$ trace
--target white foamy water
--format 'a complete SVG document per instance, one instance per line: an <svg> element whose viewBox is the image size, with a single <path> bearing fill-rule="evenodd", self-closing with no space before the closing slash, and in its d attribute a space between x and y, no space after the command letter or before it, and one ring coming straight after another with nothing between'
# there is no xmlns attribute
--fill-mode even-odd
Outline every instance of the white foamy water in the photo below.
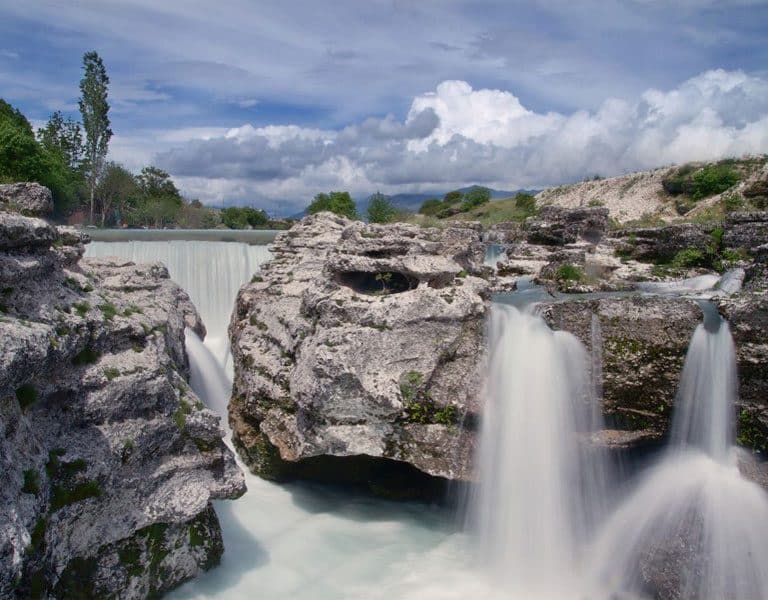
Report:
<svg viewBox="0 0 768 600"><path fill-rule="evenodd" d="M642 593L647 584L642 572L665 567L656 585L678 587L682 599L760 599L768 597L768 497L763 489L742 477L737 464L738 450L731 445L734 435L733 408L737 395L736 363L733 342L727 324L721 320L712 331L699 324L692 338L681 378L673 421L670 447L658 465L650 469L635 490L606 523L592 553L592 577L598 586L626 593Z"/></svg>
<svg viewBox="0 0 768 600"><path fill-rule="evenodd" d="M482 564L488 565L499 586L523 597L569 597L579 586L579 555L604 507L606 469L599 452L590 452L581 442L595 427L594 386L590 376L589 357L580 342L570 333L551 331L540 317L511 306L493 304L489 328L490 360L478 467L480 483L472 503L472 522L478 533Z"/></svg>

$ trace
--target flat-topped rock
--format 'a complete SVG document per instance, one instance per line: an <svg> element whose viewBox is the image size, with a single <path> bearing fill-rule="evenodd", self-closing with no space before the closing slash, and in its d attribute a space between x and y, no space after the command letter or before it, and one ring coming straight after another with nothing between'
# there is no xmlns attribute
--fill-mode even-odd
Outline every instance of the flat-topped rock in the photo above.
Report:
<svg viewBox="0 0 768 600"><path fill-rule="evenodd" d="M53 210L53 200L51 190L39 184L28 182L0 184L0 210L18 213L29 216L43 216L51 214Z"/></svg>

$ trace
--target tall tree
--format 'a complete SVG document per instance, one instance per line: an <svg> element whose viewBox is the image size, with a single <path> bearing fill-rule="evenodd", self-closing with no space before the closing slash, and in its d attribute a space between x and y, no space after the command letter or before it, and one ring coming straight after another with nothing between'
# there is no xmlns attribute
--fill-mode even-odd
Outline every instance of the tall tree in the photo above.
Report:
<svg viewBox="0 0 768 600"><path fill-rule="evenodd" d="M83 62L84 75L80 82L81 96L79 102L79 107L86 136L85 145L85 158L87 162L87 177L90 194L90 221L93 225L94 215L94 198L99 176L103 167L112 133L108 116L109 104L107 100L109 79L102 61L96 51L84 53Z"/></svg>

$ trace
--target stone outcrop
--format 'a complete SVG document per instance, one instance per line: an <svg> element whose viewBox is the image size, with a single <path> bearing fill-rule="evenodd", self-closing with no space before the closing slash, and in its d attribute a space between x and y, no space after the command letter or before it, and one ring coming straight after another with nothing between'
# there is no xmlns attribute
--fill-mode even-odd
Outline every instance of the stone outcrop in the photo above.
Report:
<svg viewBox="0 0 768 600"><path fill-rule="evenodd" d="M568 209L552 205L546 205L541 207L537 215L528 219L526 225L528 243L541 245L558 246L575 243L578 239L583 239L592 243L598 242L604 235L608 226L608 209L600 207L587 207Z"/></svg>
<svg viewBox="0 0 768 600"><path fill-rule="evenodd" d="M29 216L42 216L50 214L53 210L53 198L50 190L40 184L28 182L5 184L0 185L0 210L18 213Z"/></svg>
<svg viewBox="0 0 768 600"><path fill-rule="evenodd" d="M723 243L725 247L742 250L748 254L765 262L768 258L768 211L761 212L748 212L732 213L727 216Z"/></svg>
<svg viewBox="0 0 768 600"><path fill-rule="evenodd" d="M409 464L430 475L453 479L468 478L482 360L488 281L478 275L487 276L478 226L456 226L441 231L402 224L386 226L368 225L325 213L308 217L274 240L274 258L239 294L230 330L236 375L229 415L237 448L250 467L263 477L312 476L305 467L323 462L312 457L389 459Z"/></svg>
<svg viewBox="0 0 768 600"><path fill-rule="evenodd" d="M203 334L204 329L187 295L170 280L162 264L140 265L118 260L80 260L88 237L68 229L58 230L39 219L2 212L0 216L0 457L2 472L0 491L0 597L104 597L141 598L158 595L217 563L222 552L221 532L210 500L236 497L244 492L244 479L224 443L218 417L203 406L187 384L188 369L183 332L188 326ZM38 194L26 199L15 195L15 206L39 207Z"/></svg>
<svg viewBox="0 0 768 600"><path fill-rule="evenodd" d="M692 224L679 224L662 227L631 229L624 229L613 232L611 237L617 240L616 250L623 257L641 261L664 263L670 261L680 252L691 248L702 251L708 250L713 244L712 227L706 228L700 225Z"/></svg>

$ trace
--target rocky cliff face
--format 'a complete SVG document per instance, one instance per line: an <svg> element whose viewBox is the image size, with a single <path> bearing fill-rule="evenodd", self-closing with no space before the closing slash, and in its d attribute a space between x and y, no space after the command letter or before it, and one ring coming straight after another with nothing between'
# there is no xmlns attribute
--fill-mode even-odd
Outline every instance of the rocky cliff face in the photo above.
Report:
<svg viewBox="0 0 768 600"><path fill-rule="evenodd" d="M140 598L159 594L217 563L223 550L219 525L210 503L213 498L234 498L244 492L244 480L224 442L218 418L203 406L187 384L187 362L184 347L184 327L205 331L187 295L170 281L163 265L140 265L114 260L80 260L88 238L72 230L54 228L40 218L8 212L9 207L33 215L45 210L46 189L27 184L7 203L8 191L0 188L0 299L0 456L3 474L0 489L0 597L103 597Z"/></svg>
<svg viewBox="0 0 768 600"><path fill-rule="evenodd" d="M388 226L367 225L325 213L306 218L274 241L274 259L240 292L230 329L235 366L235 383L229 413L237 447L254 472L271 479L297 474L318 477L321 467L316 457L348 457L362 478L371 478L370 469L353 456L403 461L430 475L454 479L468 478L472 441L471 426L477 416L488 282L477 275L488 275L481 265L484 251L478 228L423 229L403 224ZM343 479L342 468L333 474Z"/></svg>

